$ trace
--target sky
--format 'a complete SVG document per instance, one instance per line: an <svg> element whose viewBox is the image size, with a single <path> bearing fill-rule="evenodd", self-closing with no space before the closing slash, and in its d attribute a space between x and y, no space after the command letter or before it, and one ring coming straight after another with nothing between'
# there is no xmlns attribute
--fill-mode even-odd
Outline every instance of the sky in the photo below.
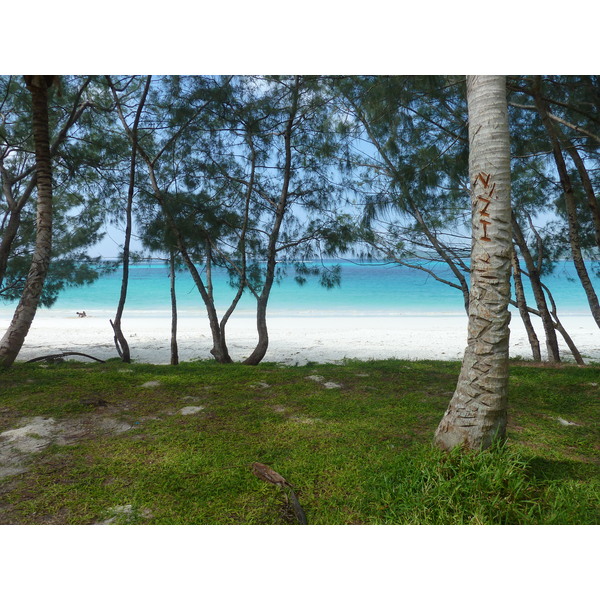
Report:
<svg viewBox="0 0 600 600"><path fill-rule="evenodd" d="M92 257L100 256L105 259L110 259L117 258L122 250L125 236L124 227L117 227L109 224L105 226L106 233L103 239L98 243L91 247L87 251L88 255ZM131 239L130 248L131 252L143 252L143 247L134 232Z"/></svg>

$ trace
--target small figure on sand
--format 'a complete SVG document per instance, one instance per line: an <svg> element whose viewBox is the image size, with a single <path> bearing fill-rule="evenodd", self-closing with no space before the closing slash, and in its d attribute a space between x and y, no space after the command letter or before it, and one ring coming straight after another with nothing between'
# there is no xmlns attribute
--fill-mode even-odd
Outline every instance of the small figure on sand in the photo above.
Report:
<svg viewBox="0 0 600 600"><path fill-rule="evenodd" d="M83 318L83 317L87 317L87 315L85 311L79 312L77 311L76 313L78 317Z"/></svg>

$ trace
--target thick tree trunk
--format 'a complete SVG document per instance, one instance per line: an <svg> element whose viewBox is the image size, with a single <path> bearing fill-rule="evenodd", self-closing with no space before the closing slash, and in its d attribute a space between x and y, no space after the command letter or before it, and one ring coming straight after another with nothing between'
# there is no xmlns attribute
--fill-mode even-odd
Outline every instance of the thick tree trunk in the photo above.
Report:
<svg viewBox="0 0 600 600"><path fill-rule="evenodd" d="M513 249L512 263L513 279L515 287L515 293L518 309L526 330L532 352L533 360L541 363L541 356L539 340L533 327L527 306L521 275L519 261L517 256L516 249Z"/></svg>
<svg viewBox="0 0 600 600"><path fill-rule="evenodd" d="M525 262L535 300L542 322L545 334L548 361L555 363L560 362L560 353L555 328L546 300L542 286L539 271L535 263L527 244L521 228L513 213L512 220L514 239L518 247Z"/></svg>
<svg viewBox="0 0 600 600"><path fill-rule="evenodd" d="M26 81L32 96L32 113L38 198L37 203L36 242L32 262L21 298L8 329L0 342L0 366L8 367L13 363L20 351L35 316L50 262L52 243L52 176L50 154L48 115L48 88L53 84L53 78L45 76L27 76Z"/></svg>
<svg viewBox="0 0 600 600"><path fill-rule="evenodd" d="M13 196L12 187L15 182L11 180L10 175L0 160L0 169L2 176L2 185L5 198L9 206L10 214L9 221L4 230L2 240L0 244L0 290L6 273L8 258L21 221L21 213L37 184L35 164L33 170L33 175L17 201ZM75 97L70 115L57 135L55 140L50 147L50 158L51 160L66 137L69 130L77 121L83 113L92 103L80 101L92 78L87 78ZM21 180L29 176L31 170L27 169L16 179ZM48 81L53 80L53 76L46 76ZM34 76L27 76L26 80L31 78Z"/></svg>
<svg viewBox="0 0 600 600"><path fill-rule="evenodd" d="M532 91L534 96L535 104L552 145L553 154L559 175L564 194L570 245L574 265L587 297L592 314L599 328L600 326L600 304L587 270L582 256L575 195L562 152L558 134L552 121L549 116L546 102L542 96L541 85L541 77L537 76Z"/></svg>
<svg viewBox="0 0 600 600"><path fill-rule="evenodd" d="M468 76L467 81L467 92L469 119L469 170L471 186L472 218L471 284L469 304L468 341L456 390L435 434L435 445L448 450L458 445L472 449L483 449L490 446L495 439L505 437L507 417L507 394L508 382L510 277L512 248L510 192L510 153L505 76Z"/></svg>

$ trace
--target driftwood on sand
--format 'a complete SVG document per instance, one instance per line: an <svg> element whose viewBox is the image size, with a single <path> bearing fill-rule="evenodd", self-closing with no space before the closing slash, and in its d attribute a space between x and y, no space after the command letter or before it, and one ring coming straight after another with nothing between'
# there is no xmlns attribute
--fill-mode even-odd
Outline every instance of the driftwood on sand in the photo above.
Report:
<svg viewBox="0 0 600 600"><path fill-rule="evenodd" d="M63 353L47 355L31 359L25 362L28 363L39 362L47 360L49 361L59 359L68 356L82 356L96 361L101 363L105 363L105 361L84 353L76 352L63 352Z"/></svg>

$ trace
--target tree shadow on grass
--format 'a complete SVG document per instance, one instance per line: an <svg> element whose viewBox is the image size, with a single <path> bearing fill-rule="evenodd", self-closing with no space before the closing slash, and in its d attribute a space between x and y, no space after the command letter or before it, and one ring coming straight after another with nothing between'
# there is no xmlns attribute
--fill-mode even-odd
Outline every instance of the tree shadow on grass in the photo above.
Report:
<svg viewBox="0 0 600 600"><path fill-rule="evenodd" d="M588 480L591 478L600 476L600 466L597 464L582 462L559 460L554 460L541 457L534 457L529 460L529 467L531 475L539 480L553 481L568 480Z"/></svg>

